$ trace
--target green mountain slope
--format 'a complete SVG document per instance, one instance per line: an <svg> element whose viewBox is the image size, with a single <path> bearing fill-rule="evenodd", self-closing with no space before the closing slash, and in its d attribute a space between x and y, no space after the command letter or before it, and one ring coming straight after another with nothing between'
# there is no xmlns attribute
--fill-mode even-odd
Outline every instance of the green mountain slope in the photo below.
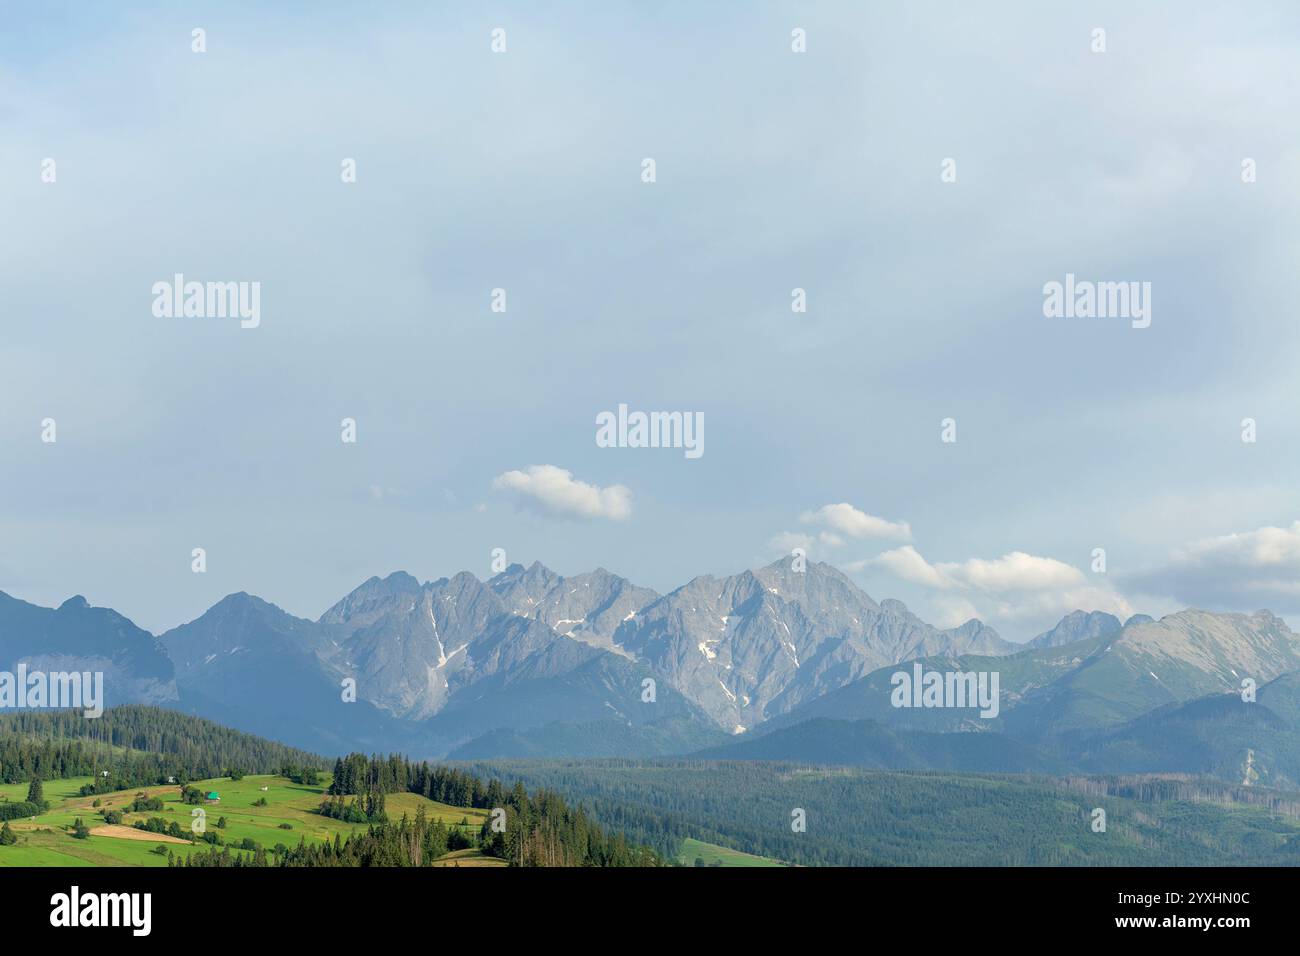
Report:
<svg viewBox="0 0 1300 956"><path fill-rule="evenodd" d="M791 763L678 761L505 761L469 765L469 770L554 790L591 808L597 820L617 826L631 838L676 855L687 838L803 865L920 865L959 866L1050 865L1105 866L1300 865L1300 803L1294 795L1195 780L1142 777L1055 778L936 772L899 772L817 767ZM1099 806L1107 812L1106 832L1092 830L1092 812ZM805 830L794 830L795 811L802 811Z"/></svg>
<svg viewBox="0 0 1300 956"><path fill-rule="evenodd" d="M933 733L893 729L873 720L850 721L817 718L761 736L702 750L691 756L702 759L731 760L804 761L817 764L853 766L880 769L927 769L960 771L1056 773L1066 768L1064 763L1006 735L994 733Z"/></svg>

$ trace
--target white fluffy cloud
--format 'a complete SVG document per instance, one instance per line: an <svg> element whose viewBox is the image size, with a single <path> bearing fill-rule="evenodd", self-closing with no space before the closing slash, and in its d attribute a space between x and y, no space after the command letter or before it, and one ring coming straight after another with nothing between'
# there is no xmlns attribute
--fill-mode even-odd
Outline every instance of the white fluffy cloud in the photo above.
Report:
<svg viewBox="0 0 1300 956"><path fill-rule="evenodd" d="M1287 527L1264 526L1254 530L1200 539L1174 551L1164 566L1121 577L1127 588L1147 594L1168 596L1184 604L1210 608L1248 611L1265 607L1280 613L1300 613L1300 520Z"/></svg>
<svg viewBox="0 0 1300 956"><path fill-rule="evenodd" d="M944 596L934 602L930 623L942 628L955 628L973 619L984 619L988 616L986 612L981 610L964 597L954 596Z"/></svg>
<svg viewBox="0 0 1300 956"><path fill-rule="evenodd" d="M1056 591L1018 592L1013 597L983 602L989 609L987 613L991 619L1019 624L1033 621L1041 631L1054 624L1064 615L1075 610L1108 612L1123 620L1133 615L1137 610L1125 597L1108 587L1092 585L1083 585Z"/></svg>
<svg viewBox="0 0 1300 956"><path fill-rule="evenodd" d="M815 543L825 548L841 548L851 539L879 538L910 541L911 529L907 522L893 522L866 513L848 503L827 504L815 511L805 511L800 517L800 522L820 527L815 537L811 534L799 531L783 531L773 536L768 543L769 550L788 553L797 547L809 551Z"/></svg>
<svg viewBox="0 0 1300 956"><path fill-rule="evenodd" d="M799 532L782 532L773 536L769 542L769 549L776 552L788 553L798 548L807 552L813 543L813 538L809 535Z"/></svg>
<svg viewBox="0 0 1300 956"><path fill-rule="evenodd" d="M864 567L878 567L905 581L941 589L949 589L956 585L936 567L930 564L910 544L902 547L882 553L874 558L860 563Z"/></svg>
<svg viewBox="0 0 1300 956"><path fill-rule="evenodd" d="M1055 559L1014 551L995 559L975 558L960 562L930 563L910 544L883 553L863 563L864 567L881 569L900 579L946 593L940 602L950 623L958 618L980 617L986 620L1015 621L1039 621L1077 609L1107 611L1123 618L1133 614L1133 607L1120 595L1107 586L1090 583L1080 569Z"/></svg>
<svg viewBox="0 0 1300 956"><path fill-rule="evenodd" d="M835 546L843 543L844 537L857 539L868 538L883 538L906 541L911 539L911 529L907 522L894 522L866 513L847 503L827 504L816 511L805 512L801 517L802 522L823 527L821 537L824 543Z"/></svg>
<svg viewBox="0 0 1300 956"><path fill-rule="evenodd" d="M1207 538L1196 541L1175 553L1175 561L1186 566L1205 567L1211 565L1251 570L1284 571L1293 573L1300 569L1300 521L1296 521L1288 528L1266 526L1252 531Z"/></svg>
<svg viewBox="0 0 1300 956"><path fill-rule="evenodd" d="M1056 560L1014 551L996 559L989 560L976 558L961 562L930 564L913 546L907 545L878 555L872 563L889 571L898 577L916 583L945 590L969 589L993 593L1065 588L1080 584L1084 579L1082 572L1072 566Z"/></svg>
<svg viewBox="0 0 1300 956"><path fill-rule="evenodd" d="M576 480L570 471L553 465L532 465L523 470L510 470L495 478L493 484L496 489L512 492L529 503L551 514L570 517L624 520L631 515L631 490L622 484L602 487Z"/></svg>

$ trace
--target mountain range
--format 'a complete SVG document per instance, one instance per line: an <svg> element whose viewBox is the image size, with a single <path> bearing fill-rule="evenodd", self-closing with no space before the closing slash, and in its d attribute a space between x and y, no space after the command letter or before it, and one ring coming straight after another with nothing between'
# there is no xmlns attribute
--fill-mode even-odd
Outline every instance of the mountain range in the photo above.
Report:
<svg viewBox="0 0 1300 956"><path fill-rule="evenodd" d="M798 571L787 559L727 577L701 576L664 595L602 569L566 578L540 565L512 565L484 582L468 572L423 583L403 571L367 580L312 622L244 592L227 596L198 618L155 637L115 612L74 597L56 609L41 608L0 593L0 665L104 670L108 703L158 703L328 754L351 749L403 751L419 758L454 758L701 755L739 759L792 759L880 766L1049 772L1200 768L1228 779L1300 780L1300 750L1288 751L1300 704L1292 703L1300 669L1300 639L1267 610L1248 615L1186 610L1155 621L1141 614L1122 622L1108 613L1077 611L1026 644L1012 644L976 619L949 630L932 627L895 600L875 601L836 568L818 562ZM890 691L903 661L944 672L997 672L1000 683L1000 712L989 719L968 708L896 707ZM1243 679L1260 687L1258 702L1241 701Z"/></svg>
<svg viewBox="0 0 1300 956"><path fill-rule="evenodd" d="M351 729L357 746L385 736L424 755L578 752L582 754L672 753L735 735L891 663L935 653L1008 653L1016 648L976 620L951 630L934 629L894 600L878 604L836 569L819 563L796 573L785 560L726 578L703 576L664 596L602 569L566 578L540 565L512 565L485 582L466 572L423 584L404 571L369 579L313 621L299 619L247 593L228 596L199 618L161 635L184 699L205 715L250 726L255 732L285 735L280 726L296 713L302 745L337 745ZM358 708L339 708L338 686L349 677L356 682ZM286 691L275 695L267 681L282 683Z"/></svg>

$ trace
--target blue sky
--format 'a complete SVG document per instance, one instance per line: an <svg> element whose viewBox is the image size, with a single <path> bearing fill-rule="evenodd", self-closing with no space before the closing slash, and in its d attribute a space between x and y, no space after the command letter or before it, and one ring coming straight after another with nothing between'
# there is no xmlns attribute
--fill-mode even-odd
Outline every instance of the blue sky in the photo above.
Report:
<svg viewBox="0 0 1300 956"><path fill-rule="evenodd" d="M797 542L852 574L876 599L895 595L938 624L979 616L1013 639L1028 638L1074 607L1161 613L1186 605L1300 615L1295 272L1300 159L1299 12L1279 2L1228 14L1189 4L1100 5L1086 11L958 4L458 5L5 5L0 45L0 315L0 590L45 604L79 593L161 631L242 588L311 618L367 576L402 568L426 580L465 569L487 577L492 548L572 574L601 565L657 590L771 561ZM150 287L180 271L191 279L261 282L262 323L154 317ZM1043 317L1043 285L1066 276L1152 283L1153 323ZM595 415L618 407L703 413L707 452L596 447ZM628 491L626 514L584 505L619 485ZM190 573L192 548L207 549L207 573ZM340 442L342 418L357 419L358 442ZM507 289L507 312L490 311L491 289ZM340 182L342 159L357 160L357 183ZM807 53L790 52L793 28L807 30ZM794 287L807 290L808 312L790 312ZM191 52L193 28L207 30L207 53ZM957 443L939 441L946 417L957 420ZM44 418L57 421L57 443L40 442ZM1257 420L1258 441L1241 442L1244 417ZM1106 574L1090 570L1095 547L1107 549ZM1241 182L1242 159L1256 160L1257 182ZM641 182L643 158L655 158L657 182ZM43 159L57 161L57 182L41 182ZM496 27L506 30L507 53L489 49ZM1095 27L1106 29L1106 52L1090 51ZM940 181L950 156L958 181Z"/></svg>

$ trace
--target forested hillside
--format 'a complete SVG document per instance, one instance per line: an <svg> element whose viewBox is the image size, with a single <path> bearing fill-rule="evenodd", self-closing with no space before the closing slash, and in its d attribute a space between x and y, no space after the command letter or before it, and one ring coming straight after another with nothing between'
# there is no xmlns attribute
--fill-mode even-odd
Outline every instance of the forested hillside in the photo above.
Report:
<svg viewBox="0 0 1300 956"><path fill-rule="evenodd" d="M496 777L487 782L458 768L409 761L397 755L382 758L352 754L335 761L329 793L336 796L353 795L370 806L378 805L386 793L411 792L440 803L484 809L491 813L479 833L479 845L483 853L517 866L606 866L659 865L657 854L643 847L631 846L622 835L609 835L580 808L571 808L558 793L540 788L530 795L519 780L508 791ZM321 846L282 861L283 865L419 865L421 843L429 837L429 829L419 819L410 827L404 819L401 826L387 825L355 836L342 845Z"/></svg>
<svg viewBox="0 0 1300 956"><path fill-rule="evenodd" d="M88 721L78 711L33 711L0 715L0 782L13 783L37 777L45 779L91 776L103 781L101 788L107 790L168 782L169 777L192 780L224 775L232 770L248 773L270 773L302 768L327 769L328 763L323 757L222 726L211 721L170 710L140 705L126 705L106 710L100 718Z"/></svg>
<svg viewBox="0 0 1300 956"><path fill-rule="evenodd" d="M676 855L686 837L805 865L1077 865L1081 866L1300 865L1300 804L1293 793L1229 786L1209 779L1136 777L1044 777L969 773L877 771L762 762L654 761L503 761L466 765L471 772L558 791L591 807L594 818L667 855ZM1093 827L1096 808L1106 811L1106 830L1098 833Z"/></svg>
<svg viewBox="0 0 1300 956"><path fill-rule="evenodd" d="M290 847L270 855L264 852L240 853L230 847L212 848L183 857L169 858L169 865L185 867L372 867L416 867L433 864L448 853L473 846L481 855L517 867L617 866L660 866L664 862L652 849L631 845L620 835L610 836L581 809L570 808L561 796L542 789L530 795L519 781L507 791L496 778L486 782L459 769L410 762L399 756L380 757L351 754L336 761L328 795L318 811L327 816L372 824L347 836ZM421 805L413 818L404 813L397 821L385 810L385 795L412 793L439 804L487 810L478 833L470 838L438 819L428 819Z"/></svg>
<svg viewBox="0 0 1300 956"><path fill-rule="evenodd" d="M139 705L109 710L97 721L72 713L26 713L0 717L0 819L6 822L0 842L0 865L64 865L77 860L97 865L256 866L306 867L508 865L522 867L664 865L656 853L612 833L552 791L486 781L457 768L354 753L334 760L332 775L324 758L177 713Z"/></svg>

